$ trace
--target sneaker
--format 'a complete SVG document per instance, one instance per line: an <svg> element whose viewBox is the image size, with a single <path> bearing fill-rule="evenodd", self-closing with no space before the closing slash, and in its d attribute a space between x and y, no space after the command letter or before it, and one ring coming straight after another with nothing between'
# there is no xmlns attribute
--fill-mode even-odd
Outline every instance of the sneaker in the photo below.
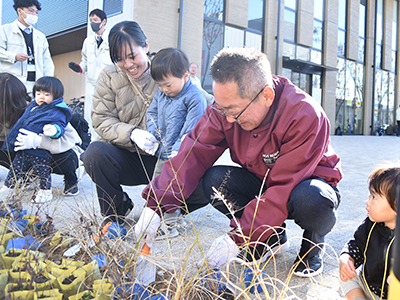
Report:
<svg viewBox="0 0 400 300"><path fill-rule="evenodd" d="M187 226L187 222L185 221L184 216L181 212L181 210L179 207L175 212L171 213L167 213L163 215L163 219L165 223L169 226L174 226L174 225L178 226L185 227Z"/></svg>
<svg viewBox="0 0 400 300"><path fill-rule="evenodd" d="M32 202L35 203L43 203L51 201L53 198L52 194L52 190L50 188L49 190L39 189L39 190L36 195L34 199L32 199Z"/></svg>
<svg viewBox="0 0 400 300"><path fill-rule="evenodd" d="M157 232L156 239L157 240L162 240L171 238L175 237L179 235L179 233L176 228L172 226L168 226L167 224L163 223L162 224L158 230Z"/></svg>
<svg viewBox="0 0 400 300"><path fill-rule="evenodd" d="M67 196L75 196L79 194L79 190L76 182L72 184L71 184L66 181L65 182L64 191L64 195Z"/></svg>
<svg viewBox="0 0 400 300"><path fill-rule="evenodd" d="M130 213L132 210L134 206L132 200L131 200L126 192L124 192L123 200L122 204L118 207L117 212L118 216L120 216L127 217Z"/></svg>
<svg viewBox="0 0 400 300"><path fill-rule="evenodd" d="M255 247L246 247L238 254L238 258L243 260L250 265L260 264L265 262L272 254L277 254L278 252L282 252L288 250L289 246L289 241L288 243L285 227L286 229L286 225L284 222L280 228L276 229L276 234L275 232L262 244L258 245ZM263 244L269 245L267 247L263 245Z"/></svg>
<svg viewBox="0 0 400 300"><path fill-rule="evenodd" d="M309 258L307 256L304 258L297 257L293 265L294 270L293 274L299 277L306 277L308 278L316 276L323 272L323 263L321 257L318 255L314 255L313 257Z"/></svg>

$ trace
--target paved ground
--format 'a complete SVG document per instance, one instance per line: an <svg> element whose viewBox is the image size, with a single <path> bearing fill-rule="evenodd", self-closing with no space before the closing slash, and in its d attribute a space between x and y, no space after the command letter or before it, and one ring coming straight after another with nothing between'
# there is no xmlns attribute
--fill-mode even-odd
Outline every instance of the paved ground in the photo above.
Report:
<svg viewBox="0 0 400 300"><path fill-rule="evenodd" d="M295 258L296 252L300 244L302 232L291 220L287 222L290 247L285 253L274 256L265 267L266 272L271 278L271 282L276 288L275 293L271 288L270 295L273 299L278 299L285 291L288 296L292 292L300 299L344 299L339 286L337 256L343 246L350 237L357 226L366 217L365 202L368 196L367 179L371 171L380 164L398 162L400 158L400 138L392 136L332 136L332 145L341 158L344 177L339 186L342 192L342 202L338 210L338 221L332 232L326 237L326 250L324 270L323 274L313 279L301 279L291 275L289 270ZM229 230L229 224L226 218L211 207L206 207L190 215L192 225L180 230L180 236L172 239L168 242L164 241L157 243L156 254L167 269L176 269L183 268L185 273L192 273L196 271L194 265L185 266L183 262L196 262L200 256L201 246L206 250L214 238ZM85 174L79 183L80 193L78 197L60 197L63 185L61 176L53 175L53 195L58 199L50 205L40 207L39 213L53 216L59 228L73 232L81 230L82 216L93 218L98 215L98 206L94 186L89 177ZM144 186L124 188L135 203L135 211L129 216L136 219L145 203L140 195ZM224 164L232 163L226 153L217 163ZM0 180L4 180L7 173L5 169L0 167ZM37 212L37 208L27 205L32 212Z"/></svg>

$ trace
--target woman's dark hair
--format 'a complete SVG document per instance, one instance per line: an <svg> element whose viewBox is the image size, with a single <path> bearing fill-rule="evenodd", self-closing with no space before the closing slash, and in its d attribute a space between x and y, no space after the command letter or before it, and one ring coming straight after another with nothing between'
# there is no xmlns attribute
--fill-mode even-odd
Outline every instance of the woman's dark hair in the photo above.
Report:
<svg viewBox="0 0 400 300"><path fill-rule="evenodd" d="M189 62L188 58L184 52L179 49L175 48L166 48L160 50L153 58L151 65L151 75L155 81L160 81L170 75L179 78L183 78L185 74L189 69Z"/></svg>
<svg viewBox="0 0 400 300"><path fill-rule="evenodd" d="M59 79L55 77L49 76L46 76L39 78L35 83L33 87L33 96L35 96L37 90L38 91L42 91L50 93L53 95L53 99L57 99L63 97L64 92L64 88L63 85Z"/></svg>
<svg viewBox="0 0 400 300"><path fill-rule="evenodd" d="M31 100L30 96L28 94L25 86L18 78L11 74L7 73L0 73L0 129L2 130L3 126L5 125L10 128L14 126L17 121L22 115L25 109Z"/></svg>
<svg viewBox="0 0 400 300"><path fill-rule="evenodd" d="M14 4L13 6L16 12L18 8L27 8L32 6L35 5L38 10L41 10L41 4L36 0L14 0Z"/></svg>
<svg viewBox="0 0 400 300"><path fill-rule="evenodd" d="M132 42L137 46L146 47L147 38L146 37L138 23L133 21L122 21L113 26L109 33L109 45L110 55L111 61L115 64L120 57L121 53L121 47L127 45L131 48Z"/></svg>

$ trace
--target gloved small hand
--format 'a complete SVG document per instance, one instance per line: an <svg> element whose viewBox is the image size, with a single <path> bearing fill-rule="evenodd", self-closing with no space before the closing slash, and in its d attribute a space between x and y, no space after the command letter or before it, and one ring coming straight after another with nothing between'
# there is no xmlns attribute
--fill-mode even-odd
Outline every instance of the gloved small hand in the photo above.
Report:
<svg viewBox="0 0 400 300"><path fill-rule="evenodd" d="M29 149L35 149L40 145L42 137L39 135L33 132L29 131L25 129L20 129L18 135L16 139L15 146L14 150L17 151Z"/></svg>
<svg viewBox="0 0 400 300"><path fill-rule="evenodd" d="M135 128L132 132L130 137L133 142L141 149L147 153L153 156L158 147L158 143L157 139L150 133L144 130L139 129ZM155 142L157 144L156 148L154 145ZM156 150L154 150L154 146Z"/></svg>
<svg viewBox="0 0 400 300"><path fill-rule="evenodd" d="M44 124L43 130L43 134L47 136L51 136L49 137L56 135L58 131L56 126L51 124L46 124L45 126Z"/></svg>
<svg viewBox="0 0 400 300"><path fill-rule="evenodd" d="M137 223L134 228L136 239L136 241L142 243L146 242L149 247L152 248L158 228L159 228L161 220L160 216L153 210L151 208L145 207L142 212L140 217Z"/></svg>
<svg viewBox="0 0 400 300"><path fill-rule="evenodd" d="M83 71L79 64L76 64L75 62L71 62L68 64L69 68L78 73L82 73Z"/></svg>
<svg viewBox="0 0 400 300"><path fill-rule="evenodd" d="M175 157L178 153L178 151L171 151L171 154L169 158L171 158Z"/></svg>
<svg viewBox="0 0 400 300"><path fill-rule="evenodd" d="M232 258L236 257L239 251L239 247L236 244L228 235L229 234L225 234L215 239L215 240L206 254L206 258L208 262L210 268L220 268L227 264Z"/></svg>

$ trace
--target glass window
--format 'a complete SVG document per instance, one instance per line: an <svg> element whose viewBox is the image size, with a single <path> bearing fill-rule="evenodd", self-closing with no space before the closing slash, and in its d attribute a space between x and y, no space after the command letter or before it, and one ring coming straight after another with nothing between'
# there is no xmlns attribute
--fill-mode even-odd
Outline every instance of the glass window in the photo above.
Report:
<svg viewBox="0 0 400 300"><path fill-rule="evenodd" d="M244 30L229 26L225 26L224 46L225 47L243 47L244 45Z"/></svg>
<svg viewBox="0 0 400 300"><path fill-rule="evenodd" d="M303 47L299 45L297 45L297 58L301 60L308 61L310 61L310 49L305 47Z"/></svg>
<svg viewBox="0 0 400 300"><path fill-rule="evenodd" d="M313 48L320 50L322 50L322 37L323 25L322 21L321 21L314 19L313 39Z"/></svg>
<svg viewBox="0 0 400 300"><path fill-rule="evenodd" d="M257 49L258 50L262 51L262 35L260 34L258 34L247 31L245 35L245 43L246 47L253 47Z"/></svg>
<svg viewBox="0 0 400 300"><path fill-rule="evenodd" d="M365 39L360 37L359 40L358 60L361 62L364 62L364 53L365 43Z"/></svg>
<svg viewBox="0 0 400 300"><path fill-rule="evenodd" d="M338 56L344 56L345 54L345 32L340 30L338 32Z"/></svg>
<svg viewBox="0 0 400 300"><path fill-rule="evenodd" d="M204 20L203 24L203 28L202 65L202 86L207 92L212 92L212 82L208 72L210 65L212 59L223 46L223 24L211 21Z"/></svg>
<svg viewBox="0 0 400 300"><path fill-rule="evenodd" d="M295 59L296 57L296 46L295 44L291 44L284 42L283 45L282 49L283 53L283 56L290 57L288 58Z"/></svg>
<svg viewBox="0 0 400 300"><path fill-rule="evenodd" d="M314 18L322 21L324 19L323 17L324 9L323 11L324 1L322 0L314 0Z"/></svg>
<svg viewBox="0 0 400 300"><path fill-rule="evenodd" d="M119 14L123 12L123 1L121 0L104 0L103 3L103 9L106 14L108 17L114 15Z"/></svg>
<svg viewBox="0 0 400 300"><path fill-rule="evenodd" d="M283 32L284 40L289 41L295 42L295 32L296 20L296 16L295 12L287 10L285 10L284 15L284 28Z"/></svg>
<svg viewBox="0 0 400 300"><path fill-rule="evenodd" d="M264 8L263 5L264 1L262 0L249 0L248 11L248 28L251 28L259 31L263 31L263 12Z"/></svg>
<svg viewBox="0 0 400 300"><path fill-rule="evenodd" d="M338 24L339 28L345 30L346 28L346 22L347 4L346 6L347 2L346 0L339 0L339 5L338 9L339 15L338 13L339 17Z"/></svg>
<svg viewBox="0 0 400 300"><path fill-rule="evenodd" d="M222 21L223 21L223 17L224 5L223 0L205 0L204 3L204 16Z"/></svg>
<svg viewBox="0 0 400 300"><path fill-rule="evenodd" d="M290 9L296 10L297 6L297 0L285 0L285 7L292 8Z"/></svg>

